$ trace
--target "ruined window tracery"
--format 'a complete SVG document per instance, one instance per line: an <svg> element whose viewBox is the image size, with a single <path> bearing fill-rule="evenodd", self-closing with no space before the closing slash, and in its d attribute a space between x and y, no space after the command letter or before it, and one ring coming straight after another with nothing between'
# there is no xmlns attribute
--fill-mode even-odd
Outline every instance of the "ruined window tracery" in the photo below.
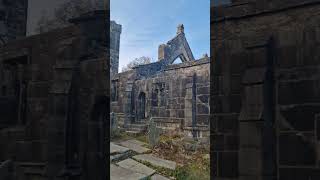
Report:
<svg viewBox="0 0 320 180"><path fill-rule="evenodd" d="M153 88L152 95L152 106L158 107L165 106L166 104L166 88L165 83L155 83Z"/></svg>
<svg viewBox="0 0 320 180"><path fill-rule="evenodd" d="M138 115L139 119L145 119L145 108L146 100L146 96L144 92L141 92L139 96L139 102Z"/></svg>

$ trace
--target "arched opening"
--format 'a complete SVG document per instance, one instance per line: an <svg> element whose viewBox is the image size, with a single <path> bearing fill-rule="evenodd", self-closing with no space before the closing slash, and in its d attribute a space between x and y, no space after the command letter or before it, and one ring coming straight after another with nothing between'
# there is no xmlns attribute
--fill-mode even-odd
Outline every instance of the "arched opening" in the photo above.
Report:
<svg viewBox="0 0 320 180"><path fill-rule="evenodd" d="M144 119L145 119L145 111L146 97L144 92L142 92L139 94L138 101L138 121L140 121Z"/></svg>
<svg viewBox="0 0 320 180"><path fill-rule="evenodd" d="M180 57L179 57L175 59L172 64L179 64L183 62Z"/></svg>

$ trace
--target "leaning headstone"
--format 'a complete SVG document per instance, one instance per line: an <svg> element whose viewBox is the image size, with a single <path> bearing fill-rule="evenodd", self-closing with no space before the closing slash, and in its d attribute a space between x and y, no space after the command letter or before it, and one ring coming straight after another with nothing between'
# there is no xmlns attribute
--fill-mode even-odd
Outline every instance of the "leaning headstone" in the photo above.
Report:
<svg viewBox="0 0 320 180"><path fill-rule="evenodd" d="M151 118L149 122L148 133L148 137L149 143L152 147L158 144L160 137L160 130L161 129L157 128L156 123L155 123L153 118Z"/></svg>

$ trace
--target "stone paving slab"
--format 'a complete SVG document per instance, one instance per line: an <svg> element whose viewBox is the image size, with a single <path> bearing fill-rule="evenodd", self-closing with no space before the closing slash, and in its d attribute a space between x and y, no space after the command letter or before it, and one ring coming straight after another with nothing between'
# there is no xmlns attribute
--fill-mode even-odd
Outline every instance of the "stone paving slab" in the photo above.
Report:
<svg viewBox="0 0 320 180"><path fill-rule="evenodd" d="M156 174L152 176L151 179L152 180L171 180L167 178L158 174Z"/></svg>
<svg viewBox="0 0 320 180"><path fill-rule="evenodd" d="M136 161L132 159L127 159L117 163L117 165L119 165L121 167L132 170L132 171L150 176L156 172L156 171Z"/></svg>
<svg viewBox="0 0 320 180"><path fill-rule="evenodd" d="M133 143L134 143L141 146L146 145L146 143L135 139L130 139L132 140L128 140L128 142Z"/></svg>
<svg viewBox="0 0 320 180"><path fill-rule="evenodd" d="M146 161L152 164L152 165L166 168L173 170L175 170L176 166L176 163L172 161L167 160L153 156L150 154L143 154L141 155L137 155L132 157L137 160Z"/></svg>
<svg viewBox="0 0 320 180"><path fill-rule="evenodd" d="M113 180L141 180L146 178L147 176L143 174L138 173L122 167L117 166L113 164L111 164L110 167L110 179Z"/></svg>
<svg viewBox="0 0 320 180"><path fill-rule="evenodd" d="M134 141L130 140L128 140L126 141L125 141L118 143L122 146L124 146L128 148L133 151L137 152L138 153L145 153L149 151L151 150L147 148L142 146L141 144L140 146L141 141L140 144L138 141L138 143Z"/></svg>
<svg viewBox="0 0 320 180"><path fill-rule="evenodd" d="M130 148L128 148L121 146L115 144L111 142L110 145L110 154L120 154L125 153L130 150L128 149Z"/></svg>

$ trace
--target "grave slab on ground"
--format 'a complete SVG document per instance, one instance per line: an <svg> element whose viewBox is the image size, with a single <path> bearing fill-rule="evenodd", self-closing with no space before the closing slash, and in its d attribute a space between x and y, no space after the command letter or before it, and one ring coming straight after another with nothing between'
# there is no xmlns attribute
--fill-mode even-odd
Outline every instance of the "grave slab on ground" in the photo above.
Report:
<svg viewBox="0 0 320 180"><path fill-rule="evenodd" d="M171 161L156 157L150 154L141 154L143 155L139 155L133 156L133 160L134 159L142 161L146 161L152 164L152 165L166 168L173 170L175 170L176 166L176 162Z"/></svg>
<svg viewBox="0 0 320 180"><path fill-rule="evenodd" d="M113 164L111 164L110 167L110 179L113 180L141 180L147 178L147 175L135 172L125 168L117 166Z"/></svg>
<svg viewBox="0 0 320 180"><path fill-rule="evenodd" d="M147 148L142 146L143 144L142 145L140 144L144 142L142 142L135 140L126 140L128 141L123 141L119 143L122 146L129 148L129 149L138 153L145 153L150 151L151 150Z"/></svg>
<svg viewBox="0 0 320 180"><path fill-rule="evenodd" d="M118 161L124 159L128 157L130 153L130 149L127 148L122 146L117 145L112 142L110 144L110 162Z"/></svg>
<svg viewBox="0 0 320 180"><path fill-rule="evenodd" d="M112 141L110 144L110 152L111 156L113 154L120 154L125 153L130 150L128 149L130 148L128 148L121 146L118 145L113 143Z"/></svg>
<svg viewBox="0 0 320 180"><path fill-rule="evenodd" d="M138 173L144 174L148 176L150 176L156 172L156 171L136 161L132 159L127 159L117 163L118 166L119 164L119 166L130 170Z"/></svg>
<svg viewBox="0 0 320 180"><path fill-rule="evenodd" d="M170 179L165 177L158 174L156 174L152 176L151 179L152 180L170 180Z"/></svg>

